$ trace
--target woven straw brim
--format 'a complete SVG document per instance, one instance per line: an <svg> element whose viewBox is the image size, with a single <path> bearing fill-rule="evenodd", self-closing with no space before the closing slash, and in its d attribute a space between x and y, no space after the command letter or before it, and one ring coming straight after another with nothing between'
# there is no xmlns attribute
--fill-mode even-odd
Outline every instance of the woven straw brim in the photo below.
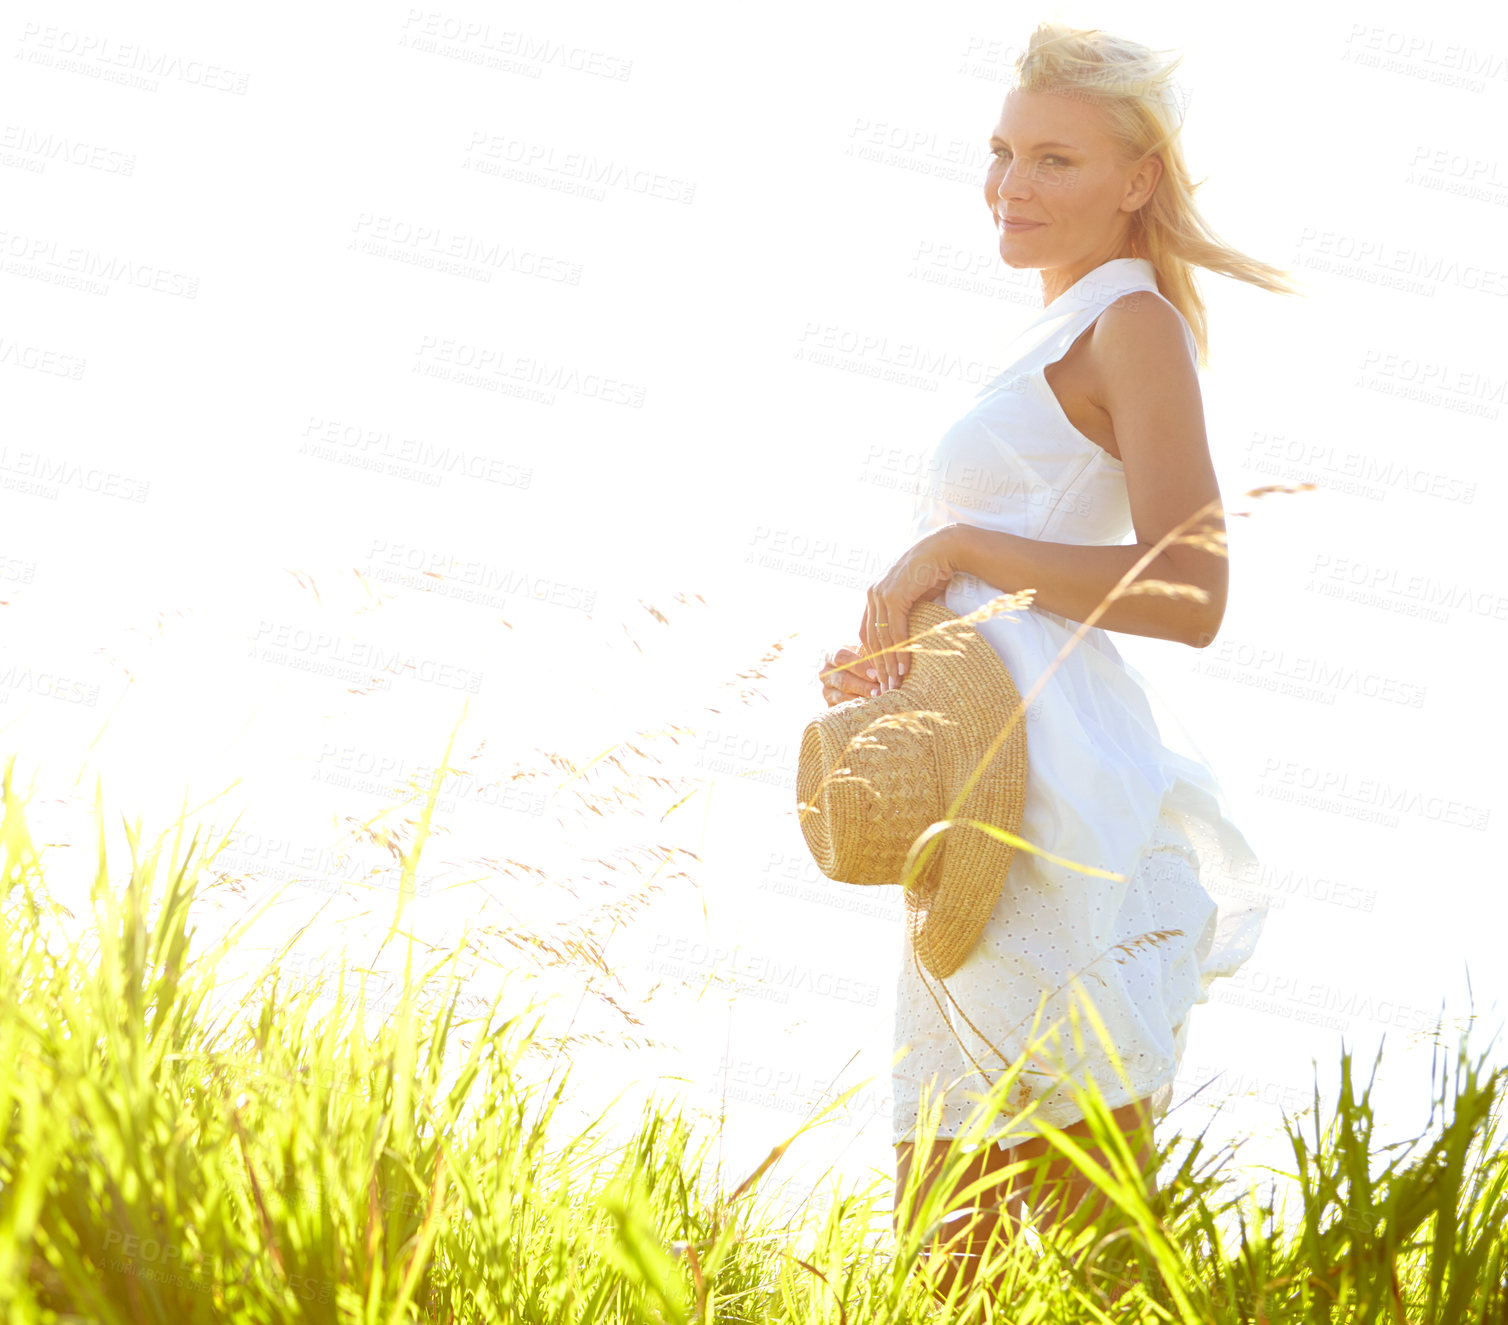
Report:
<svg viewBox="0 0 1508 1325"><path fill-rule="evenodd" d="M880 696L838 704L807 725L799 758L797 795L802 830L814 858L828 876L848 883L904 884L904 858L915 839L945 815L949 805L1008 723L1012 728L937 841L905 891L908 933L921 961L938 979L953 974L974 946L1004 886L1016 848L961 820L976 820L1016 833L1023 813L1028 762L1026 728L1017 688L1005 665L976 629L939 603L921 601L910 610L909 635L942 627L910 647L912 664L900 687Z"/></svg>

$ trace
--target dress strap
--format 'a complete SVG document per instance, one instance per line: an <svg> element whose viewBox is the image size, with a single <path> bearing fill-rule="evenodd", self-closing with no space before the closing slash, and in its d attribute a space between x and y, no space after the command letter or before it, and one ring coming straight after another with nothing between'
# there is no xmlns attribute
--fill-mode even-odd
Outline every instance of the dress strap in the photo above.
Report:
<svg viewBox="0 0 1508 1325"><path fill-rule="evenodd" d="M1088 273L1043 309L1042 314L1027 331L1030 335L1035 327L1034 342L1022 358L1022 367L1032 371L1059 360L1109 306L1124 295L1138 291L1159 293L1155 269L1149 260L1140 258L1113 259ZM1189 354L1197 362L1197 347L1187 320L1179 313Z"/></svg>

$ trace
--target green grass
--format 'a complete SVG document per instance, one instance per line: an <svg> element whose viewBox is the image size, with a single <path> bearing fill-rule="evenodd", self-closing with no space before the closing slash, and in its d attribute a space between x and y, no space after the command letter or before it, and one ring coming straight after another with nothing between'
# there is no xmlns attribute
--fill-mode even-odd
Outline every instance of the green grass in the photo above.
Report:
<svg viewBox="0 0 1508 1325"><path fill-rule="evenodd" d="M179 821L168 843L147 850L129 825L130 863L106 860L104 806L89 923L68 916L50 893L7 767L0 837L4 871L0 931L0 1303L5 1321L189 1322L208 1321L749 1322L1054 1321L1497 1321L1508 1318L1508 1167L1498 1130L1503 1073L1457 1049L1453 1069L1438 1072L1429 1127L1408 1145L1376 1143L1369 1084L1359 1091L1343 1051L1339 1097L1330 1119L1286 1120L1294 1168L1258 1186L1196 1136L1161 1142L1153 1196L1123 1161L1098 1173L1120 1216L1080 1230L1065 1224L991 1246L978 1287L938 1306L923 1245L948 1211L940 1182L898 1239L891 1231L892 1183L818 1193L794 1219L778 1219L768 1197L786 1148L817 1120L776 1144L765 1164L727 1191L706 1175L711 1144L681 1112L651 1101L628 1144L608 1144L600 1119L571 1137L552 1124L570 1075L528 1086L521 1065L538 1022L498 997L484 1015L461 1016L456 957L414 970L411 945L396 1012L367 1017L360 980L343 974L328 990L288 982L275 960L233 998L215 977L238 931L210 945L196 939L189 912L213 849ZM433 795L406 863L393 932L411 895ZM1134 1268L1140 1279L1113 1305L1109 1288ZM1104 1107L1086 1094L1085 1110L1099 1132Z"/></svg>

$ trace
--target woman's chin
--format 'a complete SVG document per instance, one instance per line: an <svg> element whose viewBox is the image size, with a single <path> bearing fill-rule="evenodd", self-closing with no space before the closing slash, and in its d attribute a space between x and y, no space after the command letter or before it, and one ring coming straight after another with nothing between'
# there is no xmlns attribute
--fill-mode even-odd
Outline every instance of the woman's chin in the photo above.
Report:
<svg viewBox="0 0 1508 1325"><path fill-rule="evenodd" d="M1020 253L1010 241L1002 240L999 246L999 252L1003 262L1012 269L1031 269L1040 265L1028 255Z"/></svg>

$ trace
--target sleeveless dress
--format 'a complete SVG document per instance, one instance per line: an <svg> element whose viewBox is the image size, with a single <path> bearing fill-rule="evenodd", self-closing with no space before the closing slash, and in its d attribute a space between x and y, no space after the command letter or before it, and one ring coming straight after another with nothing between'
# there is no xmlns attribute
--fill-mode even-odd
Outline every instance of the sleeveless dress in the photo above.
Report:
<svg viewBox="0 0 1508 1325"><path fill-rule="evenodd" d="M1028 1060L991 1129L998 1129L1033 1100L1035 1116L1062 1127L1083 1117L1064 1081L1092 1076L1111 1108L1149 1097L1154 1119L1167 1112L1193 1005L1207 1001L1212 980L1231 975L1251 954L1265 921L1266 904L1222 911L1210 894L1240 895L1261 866L1233 823L1216 777L1203 761L1165 745L1139 674L1118 654L1110 634L1096 626L1076 644L1027 709L1028 774L1020 836L1059 857L1125 875L1121 882L1095 877L1017 849L999 898L974 949L953 975L940 982L917 961L903 930L897 991L892 1088L894 1141L913 1140L922 1097L943 1101L938 1136L957 1136L986 1087L1025 1053ZM980 390L975 404L931 448L915 505L911 540L957 521L1056 543L1109 546L1127 542L1133 528L1123 465L1071 425L1043 374L1114 300L1134 291L1158 291L1155 270L1148 259L1118 258L1099 265L1047 305L1006 350L1007 368ZM1081 623L1032 607L987 619L976 627L1005 663L1024 698ZM961 616L1008 590L963 573L950 580L942 603ZM1118 1071L1083 1008L1088 996L1121 1063ZM1031 1136L1030 1121L1012 1120L999 1142L1009 1146ZM1183 322L1190 356L1197 358L1192 333Z"/></svg>

